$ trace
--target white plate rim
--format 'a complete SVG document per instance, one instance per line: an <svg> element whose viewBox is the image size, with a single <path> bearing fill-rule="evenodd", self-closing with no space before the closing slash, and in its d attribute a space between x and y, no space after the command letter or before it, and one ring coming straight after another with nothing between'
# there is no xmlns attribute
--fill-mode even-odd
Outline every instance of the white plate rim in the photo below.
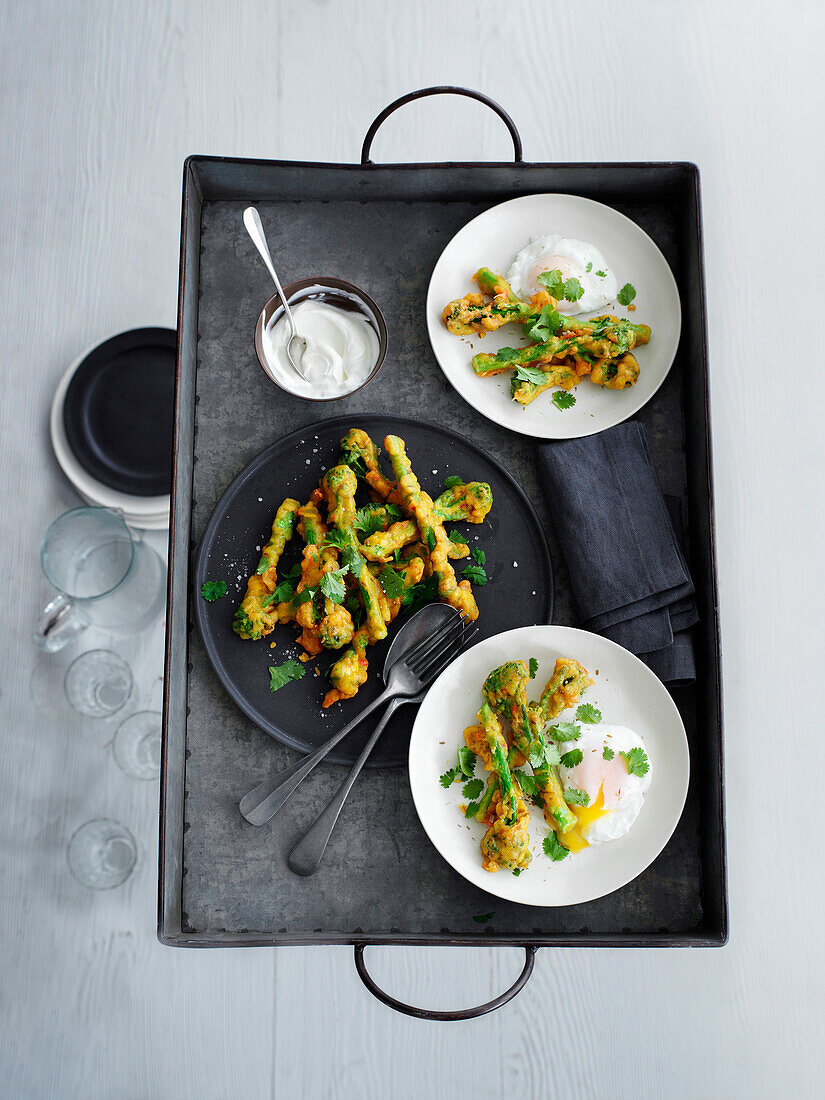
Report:
<svg viewBox="0 0 825 1100"><path fill-rule="evenodd" d="M443 248L433 268L428 285L425 308L429 341L433 355L446 379L457 393L481 415L502 427L534 439L560 439L579 438L597 433L627 420L652 400L668 376L675 360L681 336L682 314L679 290L671 267L658 245L637 223L608 204L581 196L563 192L539 192L528 195L521 195L497 204L477 215L458 230ZM443 336L441 315L445 302L435 302L433 284L446 254L458 239L470 234L480 221L501 216L501 211L542 198L571 201L609 211L610 216L630 227L631 231L645 240L659 264L675 307L676 333L668 363L652 390L643 398L627 402L627 410L621 410L621 415L603 419L595 416L593 425L573 433L553 431L553 421L548 421L547 432L539 432L519 421L518 411L507 402L503 404L501 415L494 415L487 402L473 399L453 376L452 370L444 365L438 351L436 335ZM563 421L558 421L558 428L563 427Z"/></svg>
<svg viewBox="0 0 825 1100"><path fill-rule="evenodd" d="M464 652L443 671L430 688L424 703L437 691L447 677L473 654L501 642L511 636L550 632L559 636L561 643L554 648L575 653L575 637L595 639L609 651L616 651L648 680L658 684L661 698L670 712L677 732L682 734L676 745L683 754L684 768L680 785L681 796L673 804L672 821L665 835L661 835L650 858L629 877L607 889L571 900L534 901L512 895L513 884L519 880L501 872L497 873L480 872L484 877L473 878L466 874L434 838L428 823L428 813L421 808L427 796L425 784L437 783L437 776L422 777L420 787L414 762L418 739L428 735L421 733L426 719L426 710L423 703L419 709L411 735L408 762L408 774L413 801L419 820L431 844L452 869L468 882L487 893L513 903L538 908L567 907L591 902L624 888L641 875L659 856L671 838L683 815L690 777L690 751L685 727L677 707L666 687L640 659L611 640L582 629L554 624L538 624L506 631L483 640ZM514 643L514 653L526 648L523 642ZM459 744L461 733L457 731L455 744ZM609 843L600 847L604 851L610 851ZM505 882L511 890L500 888ZM572 646L567 640L571 635L573 639Z"/></svg>
<svg viewBox="0 0 825 1100"><path fill-rule="evenodd" d="M76 357L62 375L54 392L50 410L50 436L53 450L59 466L74 488L87 504L119 509L123 512L126 523L146 529L163 529L169 527L170 495L140 497L113 490L94 479L80 464L70 448L63 423L63 407L66 393L72 377L80 365L101 342L97 341Z"/></svg>

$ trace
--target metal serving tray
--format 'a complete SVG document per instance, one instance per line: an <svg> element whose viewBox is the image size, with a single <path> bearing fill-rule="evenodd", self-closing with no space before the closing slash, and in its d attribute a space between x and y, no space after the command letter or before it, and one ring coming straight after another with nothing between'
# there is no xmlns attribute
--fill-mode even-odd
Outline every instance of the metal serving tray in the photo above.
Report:
<svg viewBox="0 0 825 1100"><path fill-rule="evenodd" d="M514 163L373 165L368 159L370 137L394 103L372 125L360 166L191 156L184 166L178 341L175 465L171 520L160 847L159 936L163 943L180 946L354 944L360 969L363 944L523 945L529 949L524 980L538 946L713 946L727 938L719 647L708 404L708 368L698 169L689 163L533 164L520 162L520 142L509 118L517 159ZM209 666L191 617L190 571L193 551L218 498L237 471L273 440L322 417L387 412L406 414L456 429L503 461L523 487L546 527L556 573L555 623L576 625L564 563L537 480L533 443L482 418L447 384L430 351L424 318L426 289L434 263L452 235L479 212L506 199L537 192L567 192L609 203L643 227L663 251L677 279L684 317L680 349L667 381L641 413L663 489L682 498L687 522L688 556L702 618L696 630L697 682L672 691L685 723L691 750L691 781L683 817L665 850L642 876L616 893L577 907L540 909L491 899L452 871L426 838L412 805L406 769L370 769L362 773L339 822L322 868L310 879L298 878L286 868L287 851L341 782L341 768L321 765L269 826L256 830L239 816L238 798L270 771L291 765L297 755L260 731L234 706ZM240 214L251 201L261 210L285 280L311 273L339 274L369 291L384 310L390 333L390 353L375 382L347 399L327 404L303 402L271 386L255 361L252 328L271 289L264 267L252 261ZM472 917L492 909L494 920L480 925Z"/></svg>

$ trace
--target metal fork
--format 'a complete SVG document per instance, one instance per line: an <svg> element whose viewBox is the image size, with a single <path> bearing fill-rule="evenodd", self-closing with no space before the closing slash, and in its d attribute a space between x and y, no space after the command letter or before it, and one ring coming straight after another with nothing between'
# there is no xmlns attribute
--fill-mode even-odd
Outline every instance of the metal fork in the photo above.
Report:
<svg viewBox="0 0 825 1100"><path fill-rule="evenodd" d="M417 695L443 668L450 659L476 631L467 632L468 619L458 613L455 618L430 636L424 639L391 668L385 691L317 750L277 776L262 783L241 799L239 809L243 817L253 825L264 825L278 812L297 787L327 754L367 716L383 704L397 697Z"/></svg>

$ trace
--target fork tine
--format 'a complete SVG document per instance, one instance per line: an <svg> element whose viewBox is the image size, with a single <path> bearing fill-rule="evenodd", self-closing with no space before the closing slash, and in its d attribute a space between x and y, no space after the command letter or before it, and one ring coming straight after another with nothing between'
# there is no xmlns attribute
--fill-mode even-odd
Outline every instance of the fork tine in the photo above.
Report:
<svg viewBox="0 0 825 1100"><path fill-rule="evenodd" d="M447 663L451 660L464 648L468 641L478 633L478 627L462 633L460 637L456 638L445 644L439 653L434 655L430 661L416 674L423 682L427 682L443 670Z"/></svg>
<svg viewBox="0 0 825 1100"><path fill-rule="evenodd" d="M463 629L469 621L462 614L458 617L451 619L433 635L431 635L412 650L406 659L407 667L415 673L416 669L440 646L443 641Z"/></svg>

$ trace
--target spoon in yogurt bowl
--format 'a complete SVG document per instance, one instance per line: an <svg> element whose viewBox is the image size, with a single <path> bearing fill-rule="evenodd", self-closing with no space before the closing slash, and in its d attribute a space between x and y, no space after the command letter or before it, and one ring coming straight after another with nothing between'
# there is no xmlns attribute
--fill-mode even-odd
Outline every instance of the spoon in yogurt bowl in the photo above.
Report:
<svg viewBox="0 0 825 1100"><path fill-rule="evenodd" d="M307 341L298 334L293 315L275 269L266 240L260 216L256 208L249 207L244 210L243 221L249 235L256 247L271 275L290 327L291 334L286 346L286 352L289 363L300 377L306 382L311 382L302 370L300 364L307 347Z"/></svg>

